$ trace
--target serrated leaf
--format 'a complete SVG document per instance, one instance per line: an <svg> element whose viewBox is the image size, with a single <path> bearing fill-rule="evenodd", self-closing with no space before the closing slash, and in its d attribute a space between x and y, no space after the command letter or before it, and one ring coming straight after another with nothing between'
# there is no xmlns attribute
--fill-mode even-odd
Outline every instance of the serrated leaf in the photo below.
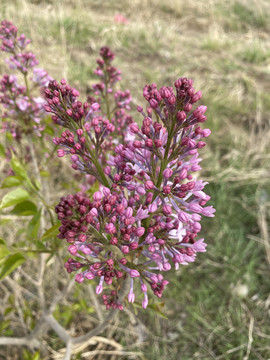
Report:
<svg viewBox="0 0 270 360"><path fill-rule="evenodd" d="M1 185L1 188L7 188L21 185L22 181L20 178L21 177L15 176L10 176L6 178L5 178Z"/></svg>
<svg viewBox="0 0 270 360"><path fill-rule="evenodd" d="M0 280L7 276L18 267L23 264L26 260L23 255L19 253L15 253L7 258L5 262L2 265L0 269Z"/></svg>
<svg viewBox="0 0 270 360"><path fill-rule="evenodd" d="M35 215L37 211L37 207L36 206L33 202L27 200L18 204L17 204L11 212L11 214L24 216Z"/></svg>
<svg viewBox="0 0 270 360"><path fill-rule="evenodd" d="M55 225L50 228L42 235L41 240L46 240L57 236L59 232L59 228L61 224L61 222L57 222Z"/></svg>
<svg viewBox="0 0 270 360"><path fill-rule="evenodd" d="M29 240L35 239L39 236L38 235L40 225L41 209L33 216L33 217L31 220L28 225L27 232L27 237L31 239Z"/></svg>
<svg viewBox="0 0 270 360"><path fill-rule="evenodd" d="M0 205L0 209L2 209L10 206L15 205L22 202L26 200L30 197L29 193L25 190L21 188L17 188L17 189L11 191L4 196L2 200Z"/></svg>

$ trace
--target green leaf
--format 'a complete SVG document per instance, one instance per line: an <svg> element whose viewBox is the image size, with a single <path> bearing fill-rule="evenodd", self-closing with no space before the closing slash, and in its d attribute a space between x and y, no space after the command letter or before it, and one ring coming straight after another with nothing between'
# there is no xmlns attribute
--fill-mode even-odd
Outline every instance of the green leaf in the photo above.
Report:
<svg viewBox="0 0 270 360"><path fill-rule="evenodd" d="M28 179L28 177L25 168L19 161L14 154L12 154L12 158L10 162L12 169L15 173L18 177L19 176L24 179Z"/></svg>
<svg viewBox="0 0 270 360"><path fill-rule="evenodd" d="M22 201L19 205L18 203L11 212L11 214L24 216L35 215L37 211L37 207L36 206L33 202L27 200L23 202Z"/></svg>
<svg viewBox="0 0 270 360"><path fill-rule="evenodd" d="M22 202L26 200L30 197L29 193L25 190L21 188L17 188L17 189L11 191L4 196L2 200L0 205L0 209L2 209L10 206L15 205Z"/></svg>
<svg viewBox="0 0 270 360"><path fill-rule="evenodd" d="M54 136L54 132L55 134L54 130L51 126L47 125L46 126L44 130L45 133L51 136Z"/></svg>
<svg viewBox="0 0 270 360"><path fill-rule="evenodd" d="M51 174L47 171L43 170L44 171L40 171L40 175L43 177L49 177L50 175Z"/></svg>
<svg viewBox="0 0 270 360"><path fill-rule="evenodd" d="M46 252L48 252L48 248L44 245L45 244L40 241L38 241L34 244L36 244L36 248L39 250Z"/></svg>
<svg viewBox="0 0 270 360"><path fill-rule="evenodd" d="M160 316L166 319L168 319L168 318L164 313L162 310L164 307L164 303L155 303L153 304L148 304L148 308L152 310L155 313Z"/></svg>
<svg viewBox="0 0 270 360"><path fill-rule="evenodd" d="M0 238L0 245L6 245L6 243L4 239Z"/></svg>
<svg viewBox="0 0 270 360"><path fill-rule="evenodd" d="M27 235L30 240L35 239L38 237L38 233L40 225L41 209L33 216L33 217L29 223L28 226L27 231Z"/></svg>
<svg viewBox="0 0 270 360"><path fill-rule="evenodd" d="M0 260L4 258L8 255L10 254L10 252L5 245L0 245Z"/></svg>
<svg viewBox="0 0 270 360"><path fill-rule="evenodd" d="M5 178L1 185L1 188L7 188L21 185L22 181L21 181L20 177L16 176L10 176L6 178Z"/></svg>
<svg viewBox="0 0 270 360"><path fill-rule="evenodd" d="M5 148L1 143L0 146L0 157L5 157Z"/></svg>
<svg viewBox="0 0 270 360"><path fill-rule="evenodd" d="M1 280L8 275L18 267L26 261L26 260L23 255L19 253L15 253L7 258L5 262L2 265L0 269L0 280Z"/></svg>
<svg viewBox="0 0 270 360"><path fill-rule="evenodd" d="M59 228L61 224L61 222L60 221L55 224L55 225L50 228L42 235L41 240L46 240L57 236L59 232Z"/></svg>

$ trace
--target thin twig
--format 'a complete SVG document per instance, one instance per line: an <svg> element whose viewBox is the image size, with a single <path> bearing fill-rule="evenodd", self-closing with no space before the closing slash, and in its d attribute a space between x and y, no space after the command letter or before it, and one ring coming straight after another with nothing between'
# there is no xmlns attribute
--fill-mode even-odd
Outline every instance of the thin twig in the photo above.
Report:
<svg viewBox="0 0 270 360"><path fill-rule="evenodd" d="M251 316L250 321L248 337L248 341L247 350L246 354L243 360L248 360L249 358L250 353L253 340L253 332L254 322L254 318L255 317Z"/></svg>
<svg viewBox="0 0 270 360"><path fill-rule="evenodd" d="M24 345L32 349L34 348L38 348L40 347L40 343L36 338L26 337L21 338L7 337L0 337L0 345L7 345L20 346Z"/></svg>
<svg viewBox="0 0 270 360"><path fill-rule="evenodd" d="M98 303L95 293L91 284L89 284L88 287L89 293L94 306L99 320L102 321L104 320L104 317L100 307L99 301Z"/></svg>
<svg viewBox="0 0 270 360"><path fill-rule="evenodd" d="M61 340L65 342L66 344L71 343L72 338L70 336L67 332L51 314L49 314L44 316L44 319L49 325L57 334Z"/></svg>
<svg viewBox="0 0 270 360"><path fill-rule="evenodd" d="M66 346L66 350L65 355L63 359L64 360L69 360L71 359L72 351L72 343L70 342L68 342Z"/></svg>
<svg viewBox="0 0 270 360"><path fill-rule="evenodd" d="M128 356L134 356L138 357L138 355L141 359L145 359L143 353L137 352L121 351L117 350L95 350L87 352L86 352L82 354L81 355L82 358L86 358L91 355L96 355L100 354L109 355Z"/></svg>

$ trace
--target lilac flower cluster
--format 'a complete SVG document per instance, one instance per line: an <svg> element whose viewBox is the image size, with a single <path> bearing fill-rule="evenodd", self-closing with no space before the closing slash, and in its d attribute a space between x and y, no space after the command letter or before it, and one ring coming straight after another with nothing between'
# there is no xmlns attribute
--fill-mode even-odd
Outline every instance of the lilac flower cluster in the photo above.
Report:
<svg viewBox="0 0 270 360"><path fill-rule="evenodd" d="M16 70L22 74L25 82L23 86L19 84L16 76L12 75L4 75L0 81L0 103L3 104L4 110L2 118L8 120L3 122L2 131L9 131L16 140L20 140L22 134L29 134L34 133L39 136L44 129L41 120L45 113L43 108L44 104L44 100L40 97L36 98L31 95L33 89L38 88L41 90L46 86L51 78L50 78L45 70L35 67L38 63L34 54L25 50L26 46L31 42L26 38L24 34L18 36L16 27L10 22L6 20L1 22L0 29L0 38L2 42L1 51L11 54L7 62L12 70ZM29 70L33 74L31 80L32 86L30 89L28 80Z"/></svg>
<svg viewBox="0 0 270 360"><path fill-rule="evenodd" d="M96 178L100 184L99 191L94 192L92 200L84 192L64 197L56 207L56 212L61 223L59 238L66 239L69 244L68 250L72 256L65 265L68 272L77 271L76 281L80 283L86 280L98 278L97 294L101 294L104 288L114 288L108 293L103 294L103 301L107 308L124 308L117 295L125 280L131 284L128 299L130 303L135 302L134 281L138 282L143 295L142 306L146 309L148 302L148 292L150 288L157 297L161 297L168 282L163 276L173 265L176 269L195 260L198 252L205 252L206 245L203 238L199 238L201 215L213 217L215 211L212 206L206 206L210 198L203 190L207 183L197 179L196 174L201 168L199 164L198 150L206 145L203 139L210 135L210 129L202 129L199 125L207 120L205 114L207 106L193 106L201 99L201 92L195 92L192 80L180 77L172 87L157 88L156 84L144 86L143 94L148 104L146 113L141 106L137 109L143 118L141 127L132 120L126 133L130 134L123 140L107 111L110 107L104 92L113 81L106 80L107 85L95 87L96 95L101 95L103 102L80 103L77 98L78 92L62 81L60 86L56 81L51 82L45 92L47 99L46 111L52 112L54 122L65 128L60 138L56 138L54 142L59 145L58 156L71 155L72 167ZM103 58L96 73L105 79L117 78L117 71L107 66L115 55L107 48L102 48L101 52ZM101 155L103 140L108 137L113 138L114 147ZM126 108L128 92L117 93L115 99ZM107 116L102 116L102 109L104 108Z"/></svg>
<svg viewBox="0 0 270 360"><path fill-rule="evenodd" d="M121 137L122 142L127 135L127 127L133 122L133 118L128 113L132 99L131 95L129 90L123 91L114 91L114 87L117 82L121 80L121 71L112 65L112 61L114 60L114 55L108 47L101 47L100 54L101 58L97 60L98 67L96 68L95 73L99 78L100 82L93 85L92 89L93 95L88 97L88 101L91 103L99 103L101 112L105 114L111 121L114 125L119 137ZM112 148L108 142L109 139L107 139L106 147L110 149ZM113 101L110 101L110 96L113 97Z"/></svg>

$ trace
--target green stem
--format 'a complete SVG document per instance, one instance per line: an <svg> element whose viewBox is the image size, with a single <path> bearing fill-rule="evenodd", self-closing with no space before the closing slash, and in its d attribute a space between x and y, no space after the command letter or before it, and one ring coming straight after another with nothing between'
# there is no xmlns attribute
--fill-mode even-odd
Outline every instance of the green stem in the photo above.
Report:
<svg viewBox="0 0 270 360"><path fill-rule="evenodd" d="M99 174L103 184L104 185L109 188L110 188L110 185L106 177L98 160L95 156L94 152L91 149L91 144L88 138L86 136L86 141L87 149L91 157L91 159L95 166ZM71 121L71 126L72 124L75 132L76 132L77 129L79 129L79 127L77 123L75 122L73 118L69 117L69 118ZM63 103L64 105L64 102Z"/></svg>
<svg viewBox="0 0 270 360"><path fill-rule="evenodd" d="M25 85L26 87L26 92L29 99L30 97L30 93L28 81L27 77L27 73L23 73Z"/></svg>
<svg viewBox="0 0 270 360"><path fill-rule="evenodd" d="M110 104L109 105L108 91L107 93L108 87L108 78L107 65L105 62L105 95L104 95L106 107L107 117L110 121L111 119Z"/></svg>
<svg viewBox="0 0 270 360"><path fill-rule="evenodd" d="M100 176L103 183L106 187L110 188L110 185L106 177L100 164L98 160L95 156L95 155L91 149L90 146L88 139L86 139L86 143L88 146L88 150L91 156L91 159L95 166Z"/></svg>
<svg viewBox="0 0 270 360"><path fill-rule="evenodd" d="M45 250L33 249L35 250L31 249L17 249L16 247L16 252L20 251L18 252L29 253L52 253L52 251L50 250Z"/></svg>
<svg viewBox="0 0 270 360"><path fill-rule="evenodd" d="M171 144L172 139L173 139L175 127L176 119L174 118L172 122L172 124L171 128L169 132L166 146L163 161L162 159L161 164L158 179L156 185L157 188L159 189L161 185L162 182L163 172L165 169L167 165L168 161L168 156ZM146 233L147 235L147 231L153 216L153 214L151 214L147 219L145 219ZM155 191L152 201L154 201L158 194L158 191Z"/></svg>

